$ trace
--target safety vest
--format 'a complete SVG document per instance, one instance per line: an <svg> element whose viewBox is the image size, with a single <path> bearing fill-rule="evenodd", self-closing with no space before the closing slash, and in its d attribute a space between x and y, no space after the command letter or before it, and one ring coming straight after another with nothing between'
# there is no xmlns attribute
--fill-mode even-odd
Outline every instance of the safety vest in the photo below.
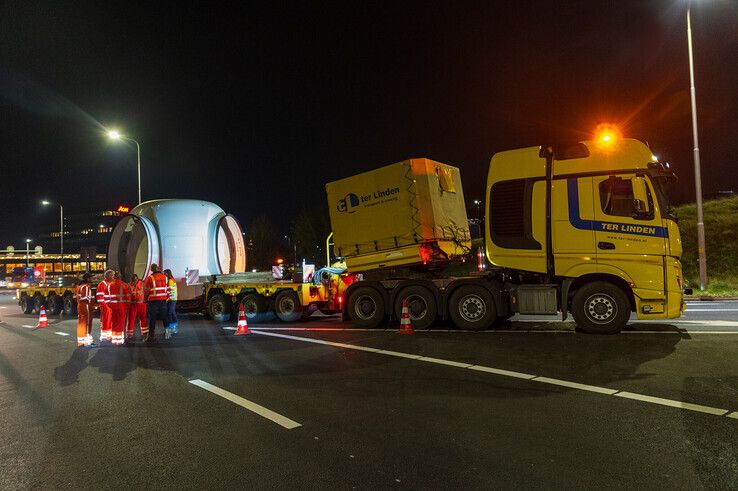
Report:
<svg viewBox="0 0 738 491"><path fill-rule="evenodd" d="M152 274L145 279L144 288L145 295L147 296L147 301L165 301L168 297L168 279L162 272L157 272Z"/></svg>
<svg viewBox="0 0 738 491"><path fill-rule="evenodd" d="M109 285L108 290L109 293L108 298L108 303L113 306L130 303L130 289L127 283L116 279Z"/></svg>
<svg viewBox="0 0 738 491"><path fill-rule="evenodd" d="M74 298L79 302L83 302L90 303L92 302L92 292L89 283L84 283L76 286Z"/></svg>
<svg viewBox="0 0 738 491"><path fill-rule="evenodd" d="M96 302L99 304L104 304L108 303L109 295L109 291L108 291L110 283L104 280L98 284L96 291Z"/></svg>
<svg viewBox="0 0 738 491"><path fill-rule="evenodd" d="M173 278L168 280L169 292L169 300L172 301L177 301L177 293L178 295L176 282Z"/></svg>
<svg viewBox="0 0 738 491"><path fill-rule="evenodd" d="M143 303L143 282L139 279L134 285L130 285L131 291L131 303L136 304Z"/></svg>

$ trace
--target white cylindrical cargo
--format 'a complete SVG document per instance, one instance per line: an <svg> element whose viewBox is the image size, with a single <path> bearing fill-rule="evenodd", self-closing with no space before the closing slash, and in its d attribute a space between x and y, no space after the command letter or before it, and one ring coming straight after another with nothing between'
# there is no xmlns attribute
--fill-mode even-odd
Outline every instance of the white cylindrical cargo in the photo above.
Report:
<svg viewBox="0 0 738 491"><path fill-rule="evenodd" d="M246 271L246 251L241 227L236 219L211 202L185 199L164 199L145 202L137 206L117 224L112 234L108 252L108 267L120 272L127 281L134 272L142 278L148 275L152 264L158 264L162 270L171 269L179 288L179 300L186 300L196 297L201 293L201 288L187 288L184 278L187 270L198 269L201 277L213 274L223 274Z"/></svg>

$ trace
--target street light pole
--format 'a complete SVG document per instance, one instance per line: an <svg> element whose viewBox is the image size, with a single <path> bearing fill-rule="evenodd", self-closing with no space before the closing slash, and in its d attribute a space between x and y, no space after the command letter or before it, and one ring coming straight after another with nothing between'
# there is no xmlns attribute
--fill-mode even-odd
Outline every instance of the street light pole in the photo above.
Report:
<svg viewBox="0 0 738 491"><path fill-rule="evenodd" d="M60 209L60 242L61 264L61 277L65 276L64 275L64 233L63 210L63 206L59 203Z"/></svg>
<svg viewBox="0 0 738 491"><path fill-rule="evenodd" d="M29 245L31 241L31 239L25 239L26 245L26 266L28 269L29 265Z"/></svg>
<svg viewBox="0 0 738 491"><path fill-rule="evenodd" d="M687 12L687 31L689 60L690 82L690 92L692 115L692 125L694 149L693 147L694 163L696 198L697 231L698 239L698 256L700 289L704 290L707 285L706 257L704 227L702 196L701 171L698 138L697 116L696 105L696 94L694 72L691 21L691 6L688 5Z"/></svg>
<svg viewBox="0 0 738 491"><path fill-rule="evenodd" d="M137 169L138 191L138 204L141 204L142 200L141 189L141 159L140 144L134 139L126 136L115 130L109 130L107 133L108 138L111 140L122 140L132 142L136 145L137 151Z"/></svg>
<svg viewBox="0 0 738 491"><path fill-rule="evenodd" d="M64 221L63 207L61 203L56 203L60 208L60 247L61 269L61 276L65 275L64 274L64 224L63 219ZM46 206L50 205L55 204L47 200L43 200L42 204Z"/></svg>

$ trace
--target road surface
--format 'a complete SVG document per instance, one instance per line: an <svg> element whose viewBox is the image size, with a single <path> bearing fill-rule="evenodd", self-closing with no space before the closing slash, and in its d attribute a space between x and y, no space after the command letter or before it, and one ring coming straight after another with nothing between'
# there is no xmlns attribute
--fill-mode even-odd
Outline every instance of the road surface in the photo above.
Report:
<svg viewBox="0 0 738 491"><path fill-rule="evenodd" d="M37 318L21 314L10 295L0 293L0 480L3 489L198 488L342 489L535 488L738 488L738 302L693 302L679 321L633 324L624 333L608 337L575 333L573 324L517 317L500 329L478 333L439 329L402 336L391 330L356 331L336 318L315 318L292 326L276 323L253 326L249 336L233 336L234 322L218 324L193 315L181 319L179 336L172 341L131 347L75 348L75 319L51 318L49 328L35 329Z"/></svg>

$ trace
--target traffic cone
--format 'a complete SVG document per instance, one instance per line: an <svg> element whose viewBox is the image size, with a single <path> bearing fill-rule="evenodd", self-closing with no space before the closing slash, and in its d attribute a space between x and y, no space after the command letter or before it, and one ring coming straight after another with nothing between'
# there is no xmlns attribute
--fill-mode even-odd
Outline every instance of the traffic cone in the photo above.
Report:
<svg viewBox="0 0 738 491"><path fill-rule="evenodd" d="M241 303L240 305L238 321L237 325L237 329L234 335L241 335L250 334L250 331L248 327L243 304Z"/></svg>
<svg viewBox="0 0 738 491"><path fill-rule="evenodd" d="M40 310L39 321L36 327L41 328L48 327L48 320L46 315L45 308L42 306Z"/></svg>
<svg viewBox="0 0 738 491"><path fill-rule="evenodd" d="M401 319L399 333L402 334L412 334L415 332L412 326L409 314L408 300L405 298L402 305Z"/></svg>

